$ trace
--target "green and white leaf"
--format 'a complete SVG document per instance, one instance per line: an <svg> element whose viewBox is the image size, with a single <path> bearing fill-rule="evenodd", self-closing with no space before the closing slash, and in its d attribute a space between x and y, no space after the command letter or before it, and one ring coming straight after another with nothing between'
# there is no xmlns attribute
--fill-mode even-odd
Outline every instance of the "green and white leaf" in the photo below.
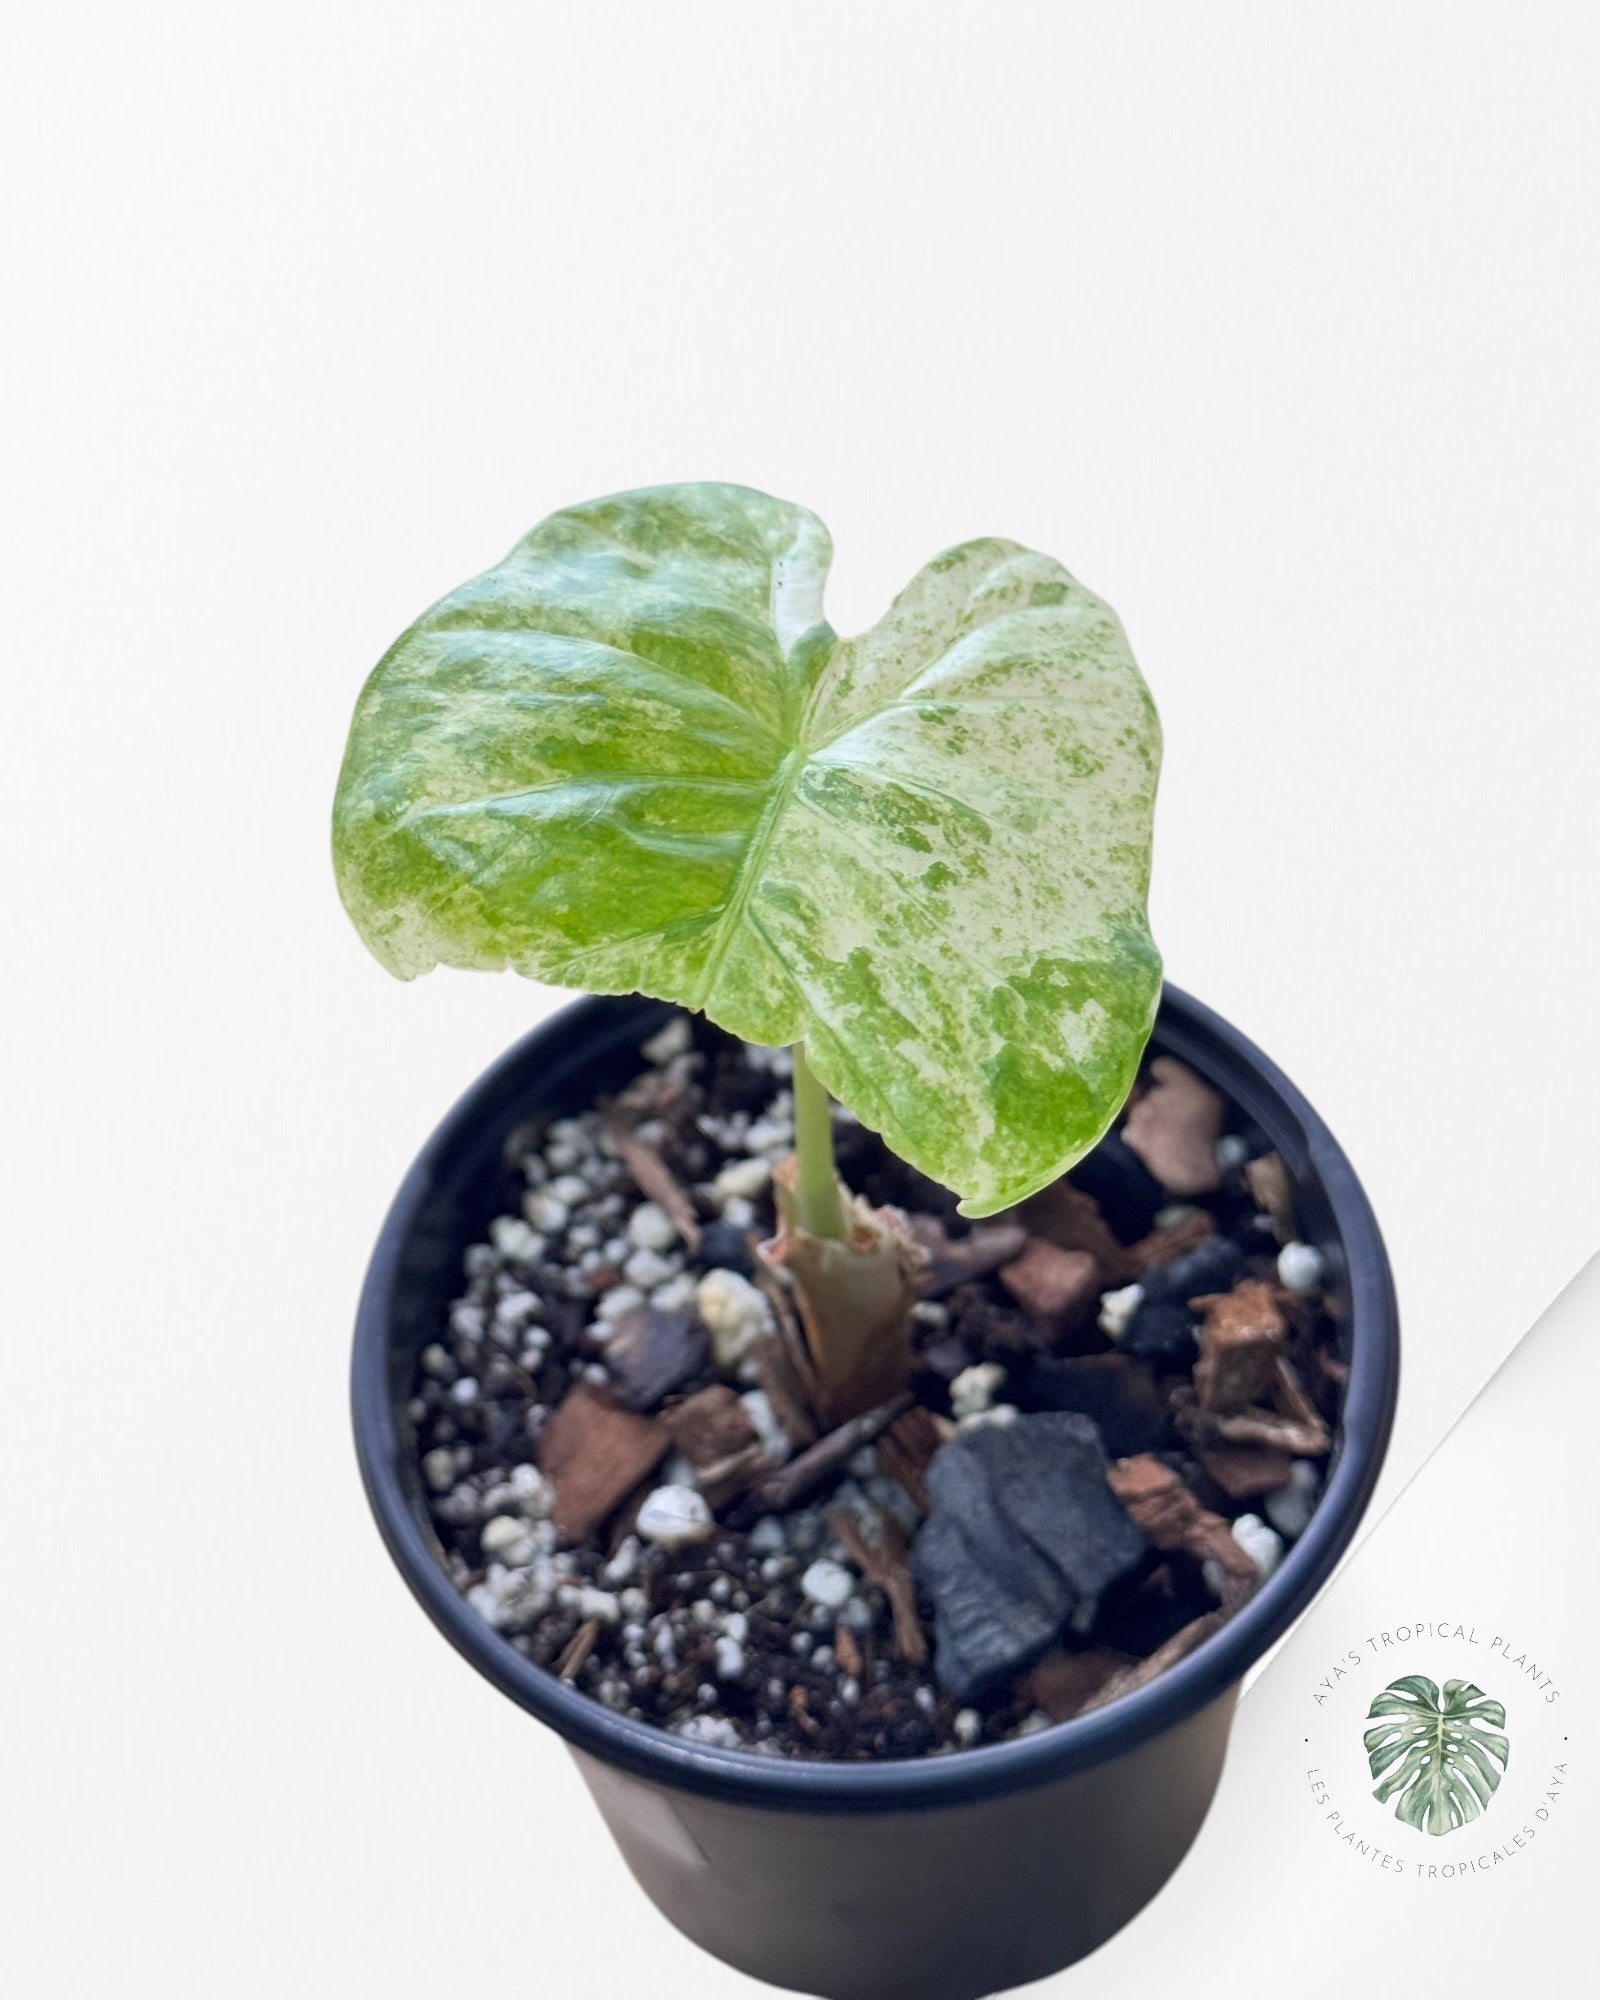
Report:
<svg viewBox="0 0 1600 2000"><path fill-rule="evenodd" d="M1396 1818L1431 1835L1443 1835L1479 1817L1491 1799L1509 1762L1504 1707L1470 1682L1449 1679L1442 1690L1428 1677L1412 1674L1394 1682L1374 1699L1368 1714L1374 1725L1363 1735L1372 1777L1382 1780L1372 1794L1382 1804L1394 1797Z"/></svg>
<svg viewBox="0 0 1600 2000"><path fill-rule="evenodd" d="M864 637L840 639L822 617L830 537L811 513L738 486L699 483L626 493L553 514L490 571L444 598L390 649L360 696L337 795L334 851L344 903L376 956L404 978L439 964L515 970L549 982L677 1000L757 1044L805 1042L817 1076L900 1155L964 1196L966 1213L990 1213L1041 1187L1095 1144L1126 1096L1155 1015L1161 971L1144 912L1161 732L1116 616L1053 560L1002 540L971 541L930 562Z"/></svg>

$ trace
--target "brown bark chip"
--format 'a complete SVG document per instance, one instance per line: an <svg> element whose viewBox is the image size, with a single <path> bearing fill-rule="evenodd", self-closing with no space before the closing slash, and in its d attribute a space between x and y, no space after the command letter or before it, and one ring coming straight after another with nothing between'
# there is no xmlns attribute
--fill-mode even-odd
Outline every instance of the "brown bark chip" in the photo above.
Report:
<svg viewBox="0 0 1600 2000"><path fill-rule="evenodd" d="M581 1384L567 1395L545 1429L539 1444L539 1467L556 1490L553 1517L559 1532L569 1541L582 1538L600 1523L659 1462L671 1444L670 1433L661 1422L629 1412L590 1384Z"/></svg>
<svg viewBox="0 0 1600 2000"><path fill-rule="evenodd" d="M917 1294L924 1299L941 1299L961 1285L981 1278L1016 1258L1025 1247L1028 1232L1019 1223L1001 1222L977 1226L962 1237L949 1237L937 1217L918 1215L908 1219L913 1239L927 1257L915 1279Z"/></svg>
<svg viewBox="0 0 1600 2000"><path fill-rule="evenodd" d="M1265 1447L1236 1446L1218 1443L1195 1448L1195 1457L1205 1472L1231 1499L1241 1500L1280 1490L1289 1484L1293 1461L1286 1453Z"/></svg>
<svg viewBox="0 0 1600 2000"><path fill-rule="evenodd" d="M1270 1410L1250 1409L1235 1414L1219 1415L1195 1408L1177 1412L1179 1428L1195 1447L1218 1443L1244 1445L1287 1453L1292 1457L1316 1457L1328 1453L1331 1439L1323 1423L1308 1424Z"/></svg>
<svg viewBox="0 0 1600 2000"><path fill-rule="evenodd" d="M999 1270L1000 1281L1031 1317L1041 1336L1053 1345L1092 1319L1103 1287L1101 1270L1095 1258L1087 1252L1064 1250L1042 1238L1030 1238L1022 1255Z"/></svg>
<svg viewBox="0 0 1600 2000"><path fill-rule="evenodd" d="M1079 1713L1094 1694L1112 1678L1135 1664L1127 1655L1100 1648L1074 1653L1056 1647L1044 1655L1017 1683L1017 1695L1032 1708L1044 1712L1054 1722L1064 1721Z"/></svg>
<svg viewBox="0 0 1600 2000"><path fill-rule="evenodd" d="M1258 1402L1274 1384L1288 1328L1271 1289L1258 1279L1242 1279L1231 1292L1190 1302L1202 1306L1205 1315L1200 1337L1200 1357L1192 1373L1199 1406L1218 1415L1239 1412Z"/></svg>
<svg viewBox="0 0 1600 2000"><path fill-rule="evenodd" d="M1279 1154L1272 1152L1248 1161L1244 1169L1245 1180L1255 1201L1270 1218L1278 1241L1283 1244L1295 1239L1296 1231L1292 1183L1286 1165Z"/></svg>
<svg viewBox="0 0 1600 2000"><path fill-rule="evenodd" d="M701 1490L715 1513L772 1469L772 1463L737 1393L726 1384L714 1384L668 1407L660 1415L675 1444L696 1470Z"/></svg>
<svg viewBox="0 0 1600 2000"><path fill-rule="evenodd" d="M691 1254L698 1252L700 1241L700 1225L690 1198L658 1151L621 1118L613 1116L606 1121L606 1133L616 1148L618 1156L642 1192L666 1212Z"/></svg>
<svg viewBox="0 0 1600 2000"><path fill-rule="evenodd" d="M1194 1249L1215 1233L1215 1222L1207 1211L1197 1209L1168 1228L1154 1231L1134 1244L1126 1254L1132 1263L1134 1276L1138 1276L1153 1266L1166 1263Z"/></svg>
<svg viewBox="0 0 1600 2000"><path fill-rule="evenodd" d="M1225 1100L1182 1063L1164 1055L1151 1062L1149 1086L1127 1113L1122 1134L1124 1141L1168 1192L1183 1198L1216 1191L1223 1183L1215 1152L1226 1114Z"/></svg>
<svg viewBox="0 0 1600 2000"><path fill-rule="evenodd" d="M664 1409L660 1417L678 1449L699 1471L759 1443L759 1436L736 1391L727 1385L716 1383Z"/></svg>
<svg viewBox="0 0 1600 2000"><path fill-rule="evenodd" d="M767 1511L782 1514L828 1477L840 1470L853 1453L875 1440L899 1416L912 1407L912 1397L908 1391L892 1401L847 1420L770 1475L757 1490L757 1497Z"/></svg>
<svg viewBox="0 0 1600 2000"><path fill-rule="evenodd" d="M559 1662L557 1668L558 1678L569 1682L574 1679L589 1657L599 1636L601 1625L601 1619L592 1618L581 1625Z"/></svg>
<svg viewBox="0 0 1600 2000"><path fill-rule="evenodd" d="M918 1404L906 1411L879 1438L877 1448L880 1462L887 1473L897 1481L924 1514L930 1509L925 1476L935 1453L946 1440L948 1424L925 1406Z"/></svg>
<svg viewBox="0 0 1600 2000"><path fill-rule="evenodd" d="M850 1629L842 1624L837 1624L834 1633L834 1645L835 1655L841 1669L848 1676L859 1679L863 1671L863 1659L858 1645Z"/></svg>
<svg viewBox="0 0 1600 2000"><path fill-rule="evenodd" d="M1084 1704L1081 1713L1100 1708L1111 1701L1146 1685L1190 1653L1222 1627L1228 1615L1224 1609L1202 1615L1182 1628L1146 1659L1107 1680Z"/></svg>
<svg viewBox="0 0 1600 2000"><path fill-rule="evenodd" d="M1085 1252L1097 1260L1106 1289L1124 1284L1136 1277L1141 1266L1135 1261L1137 1248L1124 1247L1105 1221L1094 1197L1062 1178L1020 1204L1015 1212L1026 1225L1029 1233L1064 1250Z"/></svg>
<svg viewBox="0 0 1600 2000"><path fill-rule="evenodd" d="M1166 1551L1182 1549L1200 1560L1215 1560L1225 1577L1224 1599L1230 1608L1253 1590L1260 1578L1254 1560L1234 1539L1228 1521L1202 1506L1175 1470L1147 1453L1113 1462L1108 1471L1108 1483L1131 1517L1156 1548Z"/></svg>
<svg viewBox="0 0 1600 2000"><path fill-rule="evenodd" d="M898 1654L905 1660L919 1665L928 1659L927 1643L917 1610L915 1588L908 1560L908 1548L903 1529L891 1514L883 1516L882 1541L876 1545L867 1538L855 1516L842 1509L830 1514L830 1525L854 1565L883 1590L891 1608Z"/></svg>

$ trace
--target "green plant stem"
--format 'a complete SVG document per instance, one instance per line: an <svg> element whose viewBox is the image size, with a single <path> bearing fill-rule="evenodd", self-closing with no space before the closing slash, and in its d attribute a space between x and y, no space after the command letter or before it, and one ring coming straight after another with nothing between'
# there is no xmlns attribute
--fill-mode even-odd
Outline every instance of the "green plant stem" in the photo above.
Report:
<svg viewBox="0 0 1600 2000"><path fill-rule="evenodd" d="M796 1144L795 1195L798 1226L816 1238L843 1240L847 1232L833 1149L830 1103L827 1091L809 1069L803 1043L793 1045L793 1090Z"/></svg>

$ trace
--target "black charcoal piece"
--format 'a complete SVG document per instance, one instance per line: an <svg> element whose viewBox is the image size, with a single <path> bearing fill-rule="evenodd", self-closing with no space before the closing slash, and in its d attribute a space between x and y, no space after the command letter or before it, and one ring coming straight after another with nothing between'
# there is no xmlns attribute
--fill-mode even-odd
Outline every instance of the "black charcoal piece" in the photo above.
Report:
<svg viewBox="0 0 1600 2000"><path fill-rule="evenodd" d="M1107 1485L1105 1457L1095 1425L1083 1415L1046 1412L967 1430L939 1449L926 1475L932 1511L917 1539L914 1561L918 1579L935 1604L936 1670L942 1685L959 1701L979 1697L1023 1669L1070 1623L1080 1627L1092 1618L1099 1594L1140 1564L1148 1544Z"/></svg>
<svg viewBox="0 0 1600 2000"><path fill-rule="evenodd" d="M1077 1412L1094 1420L1108 1457L1115 1458L1165 1449L1177 1440L1167 1405L1148 1366L1140 1359L1121 1353L1061 1359L1037 1356L1014 1385L1014 1399L1033 1410Z"/></svg>
<svg viewBox="0 0 1600 2000"><path fill-rule="evenodd" d="M1211 1235L1189 1251L1165 1263L1149 1266L1140 1280L1146 1306L1154 1301L1182 1304L1195 1297L1228 1292L1246 1270L1246 1258L1238 1246L1227 1236Z"/></svg>
<svg viewBox="0 0 1600 2000"><path fill-rule="evenodd" d="M1161 1299L1146 1299L1134 1312L1117 1343L1119 1351L1144 1362L1154 1369L1168 1373L1188 1371L1198 1358L1198 1341L1194 1316L1186 1305Z"/></svg>
<svg viewBox="0 0 1600 2000"><path fill-rule="evenodd" d="M1106 1222L1124 1244L1132 1243L1149 1234L1157 1212L1170 1203L1171 1197L1119 1135L1112 1131L1068 1173L1069 1182L1095 1199Z"/></svg>
<svg viewBox="0 0 1600 2000"><path fill-rule="evenodd" d="M702 1225L698 1260L708 1269L719 1268L732 1270L748 1278L753 1272L754 1266L745 1234L726 1222L715 1220Z"/></svg>

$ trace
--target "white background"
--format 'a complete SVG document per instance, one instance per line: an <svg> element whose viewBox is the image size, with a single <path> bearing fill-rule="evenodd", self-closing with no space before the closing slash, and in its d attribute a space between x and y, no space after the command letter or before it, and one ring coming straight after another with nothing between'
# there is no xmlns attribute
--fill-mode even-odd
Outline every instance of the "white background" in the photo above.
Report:
<svg viewBox="0 0 1600 2000"><path fill-rule="evenodd" d="M999 532L1054 552L1122 612L1168 731L1153 913L1171 973L1258 1039L1305 1088L1352 1152L1390 1237L1406 1316L1406 1387L1383 1497L1390 1498L1594 1242L1597 678L1600 20L1591 6L703 5L12 6L1 87L5 600L7 1467L3 1984L27 2000L582 1991L754 1992L671 1935L625 1880L561 1750L456 1662L408 1603L362 1511L343 1412L346 1331L366 1252L391 1190L435 1116L555 996L519 982L443 974L402 989L365 957L332 892L325 821L349 710L364 673L408 618L560 504L660 479L741 479L813 507L835 534L834 623L856 629L938 548ZM1333 1887L1305 1871L1257 1887L1285 1928L1325 1932ZM1166 1931L1162 1904L1128 1938L1200 1992L1194 1921ZM1110 1954L1060 1986L1109 1993Z"/></svg>

